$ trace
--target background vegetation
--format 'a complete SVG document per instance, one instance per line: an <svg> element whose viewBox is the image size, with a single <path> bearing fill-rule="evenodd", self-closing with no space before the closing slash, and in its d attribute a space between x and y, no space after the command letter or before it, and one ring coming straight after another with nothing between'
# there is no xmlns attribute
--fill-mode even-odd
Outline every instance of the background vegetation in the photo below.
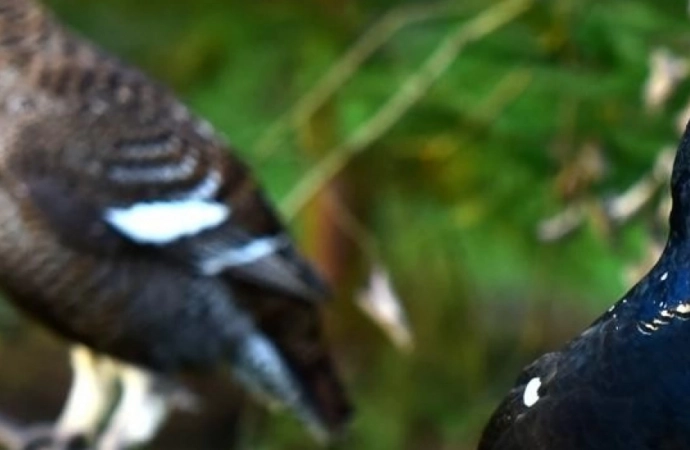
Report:
<svg viewBox="0 0 690 450"><path fill-rule="evenodd" d="M690 23L685 2L665 0L466 0L462 1L324 0L222 1L200 0L55 0L49 4L73 28L172 86L195 109L229 137L282 208L303 245L336 284L339 297L328 306L329 337L358 410L348 449L472 449L482 426L523 365L545 351L559 347L616 300L654 258L655 244L664 237L667 164L663 150L677 142L679 117L690 94L683 57L689 53ZM155 448L312 449L307 435L290 417L270 416L216 380L199 386L208 395L204 414L179 417L164 431ZM23 419L51 420L61 402L68 373L61 343L31 328L0 302L2 379L0 405ZM414 339L413 351L400 351L355 302L374 267L386 271L407 312Z"/></svg>

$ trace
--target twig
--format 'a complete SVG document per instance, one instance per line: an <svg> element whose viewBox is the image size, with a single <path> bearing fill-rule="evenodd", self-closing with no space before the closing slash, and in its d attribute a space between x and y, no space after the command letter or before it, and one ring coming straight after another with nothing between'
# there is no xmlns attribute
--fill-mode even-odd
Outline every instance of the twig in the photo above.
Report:
<svg viewBox="0 0 690 450"><path fill-rule="evenodd" d="M654 200L656 195L665 184L671 173L675 148L666 148L659 152L651 170L620 194L607 200L589 197L568 205L554 216L540 221L537 227L537 235L540 241L551 242L560 240L577 230L591 217L590 211L595 210L603 211L604 217L608 224L623 225ZM667 216L668 211L663 208L663 218Z"/></svg>
<svg viewBox="0 0 690 450"><path fill-rule="evenodd" d="M373 234L342 201L338 196L330 192L328 194L329 200L328 204L334 221L337 227L348 236L366 257L369 263L374 263L380 259L380 253L376 237Z"/></svg>
<svg viewBox="0 0 690 450"><path fill-rule="evenodd" d="M666 180L670 177L672 170L675 153L675 148L665 148L658 154L651 171L635 183L624 192L610 200L607 205L607 211L612 220L619 222L624 222L638 212L651 201L653 196L660 188L666 184Z"/></svg>
<svg viewBox="0 0 690 450"><path fill-rule="evenodd" d="M497 119L503 112L507 105L511 104L514 100L521 96L530 85L534 77L531 70L523 68L519 68L510 72L499 81L488 96L481 103L474 112L474 116L478 119L486 123L490 123Z"/></svg>
<svg viewBox="0 0 690 450"><path fill-rule="evenodd" d="M357 130L343 143L337 146L311 170L282 202L283 212L287 218L291 218L304 207L313 196L336 174L342 169L352 157L367 147L387 131L415 104L422 98L434 83L447 69L466 45L486 36L526 12L532 4L533 0L507 0L489 9L469 22L463 24L444 41L439 46L424 63L421 68L407 79L396 93L380 108L378 112Z"/></svg>
<svg viewBox="0 0 690 450"><path fill-rule="evenodd" d="M431 5L406 5L393 9L386 14L354 43L338 61L334 63L323 77L285 113L271 125L258 141L254 148L259 160L266 160L277 147L281 134L292 127L297 127L310 117L350 79L370 56L387 42L397 32L408 25L440 17L447 17L450 12L460 13L469 9L467 5L459 6L456 1Z"/></svg>
<svg viewBox="0 0 690 450"><path fill-rule="evenodd" d="M526 69L517 69L509 73L498 82L490 94L474 109L474 115L480 120L487 122L495 120L512 101L520 96L534 79L531 71ZM373 265L381 259L376 237L368 228L336 195L329 191L329 206L336 224L360 249Z"/></svg>

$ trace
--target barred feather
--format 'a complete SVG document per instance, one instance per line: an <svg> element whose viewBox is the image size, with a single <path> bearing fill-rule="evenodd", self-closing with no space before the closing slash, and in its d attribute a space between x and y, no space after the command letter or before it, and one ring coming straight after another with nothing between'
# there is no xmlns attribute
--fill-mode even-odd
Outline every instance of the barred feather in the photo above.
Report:
<svg viewBox="0 0 690 450"><path fill-rule="evenodd" d="M293 307L307 316L311 327L319 327L315 307L304 301L325 298L327 289L311 265L299 253L247 168L213 132L206 122L195 117L166 89L66 30L30 0L0 0L0 285L20 308L67 338L131 363L168 373L184 369L205 370L232 359L227 355L240 354L258 325L284 357L310 399L304 406L282 398L298 412L319 403L316 391L331 391L338 412L346 402L317 330L297 337L301 347L313 338L322 356L319 364L306 363L282 332L275 332L280 315L289 318ZM282 313L273 316L268 327L262 314L253 314L254 301L239 300L233 293L234 285L246 283L266 295L274 295ZM344 415L328 412L329 408L316 407L331 430L344 420ZM243 358L249 373L260 377L260 367Z"/></svg>

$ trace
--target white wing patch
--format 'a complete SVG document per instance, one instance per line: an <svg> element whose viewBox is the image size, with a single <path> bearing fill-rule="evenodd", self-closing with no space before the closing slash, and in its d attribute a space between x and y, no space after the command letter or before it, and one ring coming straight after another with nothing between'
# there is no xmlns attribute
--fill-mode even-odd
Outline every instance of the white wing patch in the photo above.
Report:
<svg viewBox="0 0 690 450"><path fill-rule="evenodd" d="M119 231L138 243L149 244L165 244L186 236L193 235L202 231L219 225L229 217L230 209L225 205L215 202L196 200L181 200L177 201L166 201L138 203L125 208L109 208L105 214L105 220Z"/></svg>
<svg viewBox="0 0 690 450"><path fill-rule="evenodd" d="M204 274L209 275L214 275L227 268L249 264L267 256L275 252L285 245L285 239L282 235L273 237L264 237L255 239L239 247L229 248L221 253L205 260L201 264L201 269Z"/></svg>
<svg viewBox="0 0 690 450"><path fill-rule="evenodd" d="M523 397L523 402L525 406L530 407L537 403L540 398L538 391L541 386L541 380L538 376L530 380L527 384L524 390Z"/></svg>

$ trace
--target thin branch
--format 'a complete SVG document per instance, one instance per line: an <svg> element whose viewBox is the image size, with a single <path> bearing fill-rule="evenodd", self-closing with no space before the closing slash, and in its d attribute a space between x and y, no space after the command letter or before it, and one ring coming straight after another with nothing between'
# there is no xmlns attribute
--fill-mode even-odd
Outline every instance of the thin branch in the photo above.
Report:
<svg viewBox="0 0 690 450"><path fill-rule="evenodd" d="M624 192L610 200L607 204L607 213L612 220L621 223L625 222L636 214L652 200L654 195L664 186L671 175L675 153L675 148L671 147L662 150L657 156L652 169Z"/></svg>
<svg viewBox="0 0 690 450"><path fill-rule="evenodd" d="M534 74L531 70L523 68L519 68L510 72L501 79L492 90L490 94L484 99L474 112L474 116L485 123L491 123L497 119L504 111L507 106L522 95L531 84L534 78Z"/></svg>
<svg viewBox="0 0 690 450"><path fill-rule="evenodd" d="M501 115L505 108L514 100L523 94L533 80L533 73L527 69L517 69L509 73L498 82L490 94L475 108L474 113L477 118L485 122L491 122ZM371 264L377 263L381 258L376 236L368 228L342 201L338 196L331 192L327 192L329 199L328 203L335 223L357 246L368 259Z"/></svg>
<svg viewBox="0 0 690 450"><path fill-rule="evenodd" d="M508 0L488 9L470 21L461 25L434 51L417 72L410 76L396 93L381 107L377 113L357 130L343 143L337 146L312 169L288 195L282 203L283 211L287 218L293 218L325 184L347 164L352 157L366 148L385 133L414 105L426 94L431 87L443 74L467 44L482 38L514 20L529 9L533 5L533 0Z"/></svg>
<svg viewBox="0 0 690 450"><path fill-rule="evenodd" d="M459 6L456 1L431 5L406 5L393 9L386 14L354 43L339 60L335 62L321 79L286 112L269 127L254 147L256 154L260 160L265 160L277 149L281 134L293 127L298 127L310 117L350 79L370 56L387 42L395 34L400 30L412 24L447 16L451 13L466 12L469 8L467 4Z"/></svg>
<svg viewBox="0 0 690 450"><path fill-rule="evenodd" d="M565 208L552 217L540 221L537 227L537 235L540 240L546 242L559 241L577 230L593 216L592 211L602 211L607 224L624 225L654 200L661 188L665 185L671 174L675 152L675 148L664 148L659 152L652 168L637 181L620 194L609 199L603 200L597 197L589 197L567 205ZM661 216L665 219L670 211L662 208ZM664 205L663 201L660 206Z"/></svg>

